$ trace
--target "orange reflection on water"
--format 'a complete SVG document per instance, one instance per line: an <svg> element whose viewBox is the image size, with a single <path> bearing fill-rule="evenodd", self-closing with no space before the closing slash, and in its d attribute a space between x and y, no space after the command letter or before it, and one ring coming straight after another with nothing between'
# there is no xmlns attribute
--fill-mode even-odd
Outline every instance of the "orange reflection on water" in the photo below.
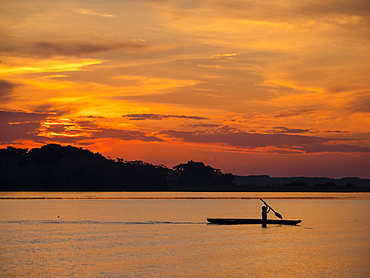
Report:
<svg viewBox="0 0 370 278"><path fill-rule="evenodd" d="M206 217L241 217L256 218L260 215L261 203L258 199L185 199L166 199L174 193L161 195L164 199L67 199L84 193L52 193L62 195L65 199L0 199L0 239L1 269L3 276L34 277L40 276L55 277L286 277L365 277L370 270L368 264L370 236L368 232L370 204L368 200L349 199L270 199L268 203L287 219L303 219L299 226L268 225L266 229L258 225L214 225L206 223ZM209 193L215 198L221 193ZM96 192L97 197L108 196ZM270 213L269 218L275 217Z"/></svg>

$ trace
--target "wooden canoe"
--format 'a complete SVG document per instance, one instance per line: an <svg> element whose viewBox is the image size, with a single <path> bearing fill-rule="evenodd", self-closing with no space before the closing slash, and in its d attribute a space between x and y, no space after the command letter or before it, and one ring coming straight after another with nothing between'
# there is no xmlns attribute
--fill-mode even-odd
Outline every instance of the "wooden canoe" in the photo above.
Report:
<svg viewBox="0 0 370 278"><path fill-rule="evenodd" d="M262 219L255 219L235 218L207 218L207 221L214 224L234 225L241 224L263 224ZM302 222L301 220L291 220L271 219L267 219L265 224L270 224L291 225L296 225Z"/></svg>

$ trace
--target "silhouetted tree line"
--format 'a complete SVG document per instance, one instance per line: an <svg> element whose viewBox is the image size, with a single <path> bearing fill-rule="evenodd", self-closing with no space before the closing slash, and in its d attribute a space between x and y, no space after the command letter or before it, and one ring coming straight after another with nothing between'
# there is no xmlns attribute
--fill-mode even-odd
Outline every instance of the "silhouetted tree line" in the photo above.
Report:
<svg viewBox="0 0 370 278"><path fill-rule="evenodd" d="M126 161L121 158L111 159L85 149L71 146L63 146L55 144L49 144L40 148L28 149L9 147L0 150L0 191L238 191L242 192L253 191L279 191L283 192L327 191L337 192L342 191L370 191L370 179L361 179L354 177L338 179L301 177L283 178L273 178L266 175L237 176L222 173L219 169L215 169L200 162L190 161L186 163L177 165L170 169L163 165L154 165L141 161Z"/></svg>
<svg viewBox="0 0 370 278"><path fill-rule="evenodd" d="M287 177L281 178L271 177L267 175L251 175L247 176L234 176L235 190L238 191L243 191L288 192L370 192L370 179L361 179L357 177L347 177L338 179L321 177ZM246 188L249 190L242 190Z"/></svg>
<svg viewBox="0 0 370 278"><path fill-rule="evenodd" d="M206 165L201 162L190 161L185 164L181 164L170 169L163 165L154 165L141 161L126 161L120 158L115 159L107 158L98 153L94 153L88 150L71 146L63 146L55 144L49 144L40 148L28 149L9 147L0 150L0 190L5 191L119 191L165 191L188 190L205 191L225 189L233 185L234 176L230 174L224 174L219 170Z"/></svg>

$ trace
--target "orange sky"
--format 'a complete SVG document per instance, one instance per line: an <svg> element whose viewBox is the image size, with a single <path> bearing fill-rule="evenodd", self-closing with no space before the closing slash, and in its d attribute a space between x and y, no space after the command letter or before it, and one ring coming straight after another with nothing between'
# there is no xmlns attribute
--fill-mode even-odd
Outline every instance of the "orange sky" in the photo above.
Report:
<svg viewBox="0 0 370 278"><path fill-rule="evenodd" d="M315 176L338 177L355 176L370 179L370 4L368 0L318 1L268 0L264 1L224 0L152 0L98 1L0 0L1 7L0 22L0 147L12 146L33 148L49 143L69 144L99 152L106 156L145 161L170 167L189 160L200 161L226 172L243 175L266 174L273 176Z"/></svg>

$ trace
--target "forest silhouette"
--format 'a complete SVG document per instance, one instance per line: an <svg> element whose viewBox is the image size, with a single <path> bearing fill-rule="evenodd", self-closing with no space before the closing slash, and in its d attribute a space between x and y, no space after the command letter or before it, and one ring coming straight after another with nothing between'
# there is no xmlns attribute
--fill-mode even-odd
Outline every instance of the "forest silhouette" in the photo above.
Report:
<svg viewBox="0 0 370 278"><path fill-rule="evenodd" d="M113 159L104 157L99 153L94 153L88 150L71 146L63 146L55 144L50 144L32 150L10 147L0 150L0 190L49 191L157 191L180 190L200 190L224 188L233 184L233 174L224 174L219 170L206 165L201 162L190 161L185 164L180 164L170 169L163 165L154 165L141 161L126 161L120 158Z"/></svg>
<svg viewBox="0 0 370 278"><path fill-rule="evenodd" d="M200 162L191 161L168 168L164 165L154 165L141 161L126 161L121 158L107 158L99 153L94 153L86 149L69 146L63 146L56 144L49 144L38 148L30 149L15 148L10 146L0 150L0 191L242 191L366 191L370 191L370 179L346 178L337 180L325 178L271 178L265 175L257 176L235 176L230 173L224 174L219 170ZM336 183L341 183L339 187Z"/></svg>

